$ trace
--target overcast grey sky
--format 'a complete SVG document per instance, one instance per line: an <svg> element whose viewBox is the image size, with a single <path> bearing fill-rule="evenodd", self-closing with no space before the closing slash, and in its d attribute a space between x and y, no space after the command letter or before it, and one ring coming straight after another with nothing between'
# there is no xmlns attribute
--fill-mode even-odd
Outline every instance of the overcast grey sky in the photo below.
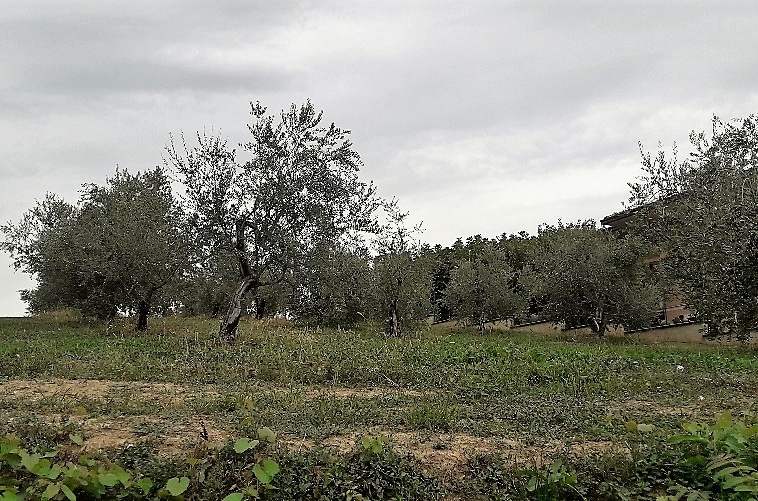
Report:
<svg viewBox="0 0 758 501"><path fill-rule="evenodd" d="M626 183L639 173L638 140L649 150L676 143L686 153L689 130L707 130L714 114L728 120L758 111L758 2L685 2L461 1L293 2L240 0L224 1L66 1L2 0L0 6L0 222L15 221L49 190L74 203L81 183L103 183L117 165L135 171L159 165L170 134L214 128L235 144L245 139L250 101L259 100L273 111L310 98L328 120L353 131L352 139L364 162L363 178L375 180L383 196L396 196L415 221L423 221L426 242L450 245L456 238L479 234L489 237L524 230L534 234L539 223L591 218L598 219L621 208L628 196ZM28 276L13 272L6 254L0 257L0 315L24 314L17 290L29 287Z"/></svg>

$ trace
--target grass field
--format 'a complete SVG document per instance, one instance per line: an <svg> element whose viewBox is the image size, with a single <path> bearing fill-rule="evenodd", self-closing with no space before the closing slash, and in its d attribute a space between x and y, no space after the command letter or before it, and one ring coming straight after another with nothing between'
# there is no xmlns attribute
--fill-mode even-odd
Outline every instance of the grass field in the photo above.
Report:
<svg viewBox="0 0 758 501"><path fill-rule="evenodd" d="M435 485L417 498L512 499L519 486L497 486L504 472L544 468L563 457L591 486L561 494L566 497L622 499L626 488L637 500L661 494L661 482L640 487L646 473L639 471L639 442L658 455L653 445L680 431L683 421L709 421L726 410L735 415L758 412L758 352L748 347L640 344L626 339L575 339L506 333L480 334L470 331L432 328L406 339L388 339L369 331L324 330L251 320L241 323L239 341L233 346L220 345L215 338L216 322L196 319L153 319L149 333L135 334L127 324L111 326L84 323L64 317L0 319L0 435L14 434L30 447L62 449L78 453L102 450L118 459L135 447L150 448L152 457L164 462L193 456L199 447L253 435L260 427L270 427L279 437L272 451L291 472L303 467L299 458L318 454L351 455L362 437L388 436L397 461L392 468L413 471L415 481ZM655 425L644 437L626 425L631 422ZM83 447L70 443L70 434L83 437Z"/></svg>

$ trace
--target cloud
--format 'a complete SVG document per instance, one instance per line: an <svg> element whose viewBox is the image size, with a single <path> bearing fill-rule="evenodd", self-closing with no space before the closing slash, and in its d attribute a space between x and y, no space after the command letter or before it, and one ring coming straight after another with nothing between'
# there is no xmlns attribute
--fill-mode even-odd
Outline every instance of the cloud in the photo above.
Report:
<svg viewBox="0 0 758 501"><path fill-rule="evenodd" d="M55 3L31 2L23 8L15 4L6 15L0 61L2 87L22 95L67 96L82 99L96 99L100 96L133 92L174 92L184 90L221 92L242 89L268 90L286 87L286 82L295 80L295 73L283 69L261 51L259 57L236 58L235 51L244 43L255 54L254 44L293 19L292 9L283 3L255 2L225 3L224 11L202 3L160 2L132 2L128 4L64 2Z"/></svg>
<svg viewBox="0 0 758 501"><path fill-rule="evenodd" d="M117 165L134 171L158 165L169 134L213 128L235 144L247 138L248 100L259 100L273 111L308 98L325 111L325 119L352 130L355 146L365 162L363 178L376 180L383 195L397 197L414 219L425 221L427 240L443 243L475 233L535 231L538 223L603 216L618 209L639 167L638 140L649 150L676 142L685 154L689 130L707 130L713 113L726 119L745 116L758 109L758 61L750 50L758 44L758 10L751 3L670 2L666 3L612 2L385 1L381 2L232 0L221 4L197 1L127 2L25 0L5 4L0 19L0 170L5 198L0 204L0 221L17 220L33 200L52 190L74 199L80 182L102 183Z"/></svg>

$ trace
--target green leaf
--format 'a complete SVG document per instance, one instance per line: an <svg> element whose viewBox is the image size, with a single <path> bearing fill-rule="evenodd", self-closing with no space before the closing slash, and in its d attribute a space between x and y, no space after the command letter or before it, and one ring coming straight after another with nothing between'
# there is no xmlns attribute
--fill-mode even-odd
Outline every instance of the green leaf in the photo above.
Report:
<svg viewBox="0 0 758 501"><path fill-rule="evenodd" d="M718 479L722 477L727 478L725 477L730 476L734 473L740 471L740 468L735 466L731 466L733 467L728 467L721 470L720 470L713 475L714 479Z"/></svg>
<svg viewBox="0 0 758 501"><path fill-rule="evenodd" d="M143 477L143 478L138 479L137 484L146 496L149 493L152 488L154 484L152 480L151 479L147 477Z"/></svg>
<svg viewBox="0 0 758 501"><path fill-rule="evenodd" d="M730 412L724 412L724 413L720 415L715 424L717 428L725 428L729 427L732 423L732 417Z"/></svg>
<svg viewBox="0 0 758 501"><path fill-rule="evenodd" d="M61 468L60 468L56 466L51 466L47 471L45 475L46 477L51 479L54 480L58 478L58 477L62 472Z"/></svg>
<svg viewBox="0 0 758 501"><path fill-rule="evenodd" d="M40 460L40 455L36 454L31 454L31 455L26 452L22 450L18 452L21 458L21 463L28 471L33 472L35 467L37 466Z"/></svg>
<svg viewBox="0 0 758 501"><path fill-rule="evenodd" d="M174 477L169 479L165 487L172 496L178 496L185 492L189 486L190 481L188 477L182 477L180 478Z"/></svg>
<svg viewBox="0 0 758 501"><path fill-rule="evenodd" d="M260 440L264 440L270 443L274 443L276 439L276 433L271 430L271 429L267 427L263 427L258 430L258 437Z"/></svg>
<svg viewBox="0 0 758 501"><path fill-rule="evenodd" d="M258 481L263 484L267 484L271 482L272 478L265 472L259 464L256 464L252 470Z"/></svg>
<svg viewBox="0 0 758 501"><path fill-rule="evenodd" d="M0 501L21 501L21 497L20 499L17 494L9 491L4 491L0 496Z"/></svg>
<svg viewBox="0 0 758 501"><path fill-rule="evenodd" d="M527 485L527 490L531 492L535 491L538 485L538 477L534 476L529 479L529 481Z"/></svg>
<svg viewBox="0 0 758 501"><path fill-rule="evenodd" d="M253 472L257 479L263 484L269 484L273 478L280 470L279 464L270 459L264 459L253 467Z"/></svg>
<svg viewBox="0 0 758 501"><path fill-rule="evenodd" d="M51 483L47 485L47 487L42 494L41 499L46 500L52 499L54 497L60 492L60 485Z"/></svg>
<svg viewBox="0 0 758 501"><path fill-rule="evenodd" d="M264 459L261 463L264 470L268 473L273 477L280 471L280 467L276 461L269 459Z"/></svg>
<svg viewBox="0 0 758 501"><path fill-rule="evenodd" d="M243 453L251 449L255 448L259 444L259 440L252 440L248 438L239 438L234 444L234 448L235 452L239 453Z"/></svg>
<svg viewBox="0 0 758 501"><path fill-rule="evenodd" d="M752 483L749 485L739 485L733 488L734 491L739 492L750 492L754 494L758 494L758 484L756 483Z"/></svg>
<svg viewBox="0 0 758 501"><path fill-rule="evenodd" d="M731 489L738 485L742 484L751 480L751 479L747 477L737 476L733 476L729 475L729 476L725 478L725 482L722 485L722 489Z"/></svg>
<svg viewBox="0 0 758 501"><path fill-rule="evenodd" d="M685 442L696 442L704 444L708 443L707 439L699 436L693 435L675 435L666 440L671 444L677 444Z"/></svg>
<svg viewBox="0 0 758 501"><path fill-rule="evenodd" d="M647 424L643 424L641 423L637 425L637 430L641 433L648 433L653 431L655 427L653 426L655 425Z"/></svg>
<svg viewBox="0 0 758 501"><path fill-rule="evenodd" d="M62 484L61 489L61 490L69 501L76 501L76 496L73 492L68 486Z"/></svg>
<svg viewBox="0 0 758 501"><path fill-rule="evenodd" d="M372 448L373 440L370 436L363 436L361 440L361 444L364 450L368 451L368 450Z"/></svg>
<svg viewBox="0 0 758 501"><path fill-rule="evenodd" d="M82 446L84 442L82 437L80 435L76 434L70 434L69 437L71 441L80 446Z"/></svg>
<svg viewBox="0 0 758 501"><path fill-rule="evenodd" d="M691 422L681 425L684 429L692 434L697 434L700 430L700 426L696 423L692 422Z"/></svg>
<svg viewBox="0 0 758 501"><path fill-rule="evenodd" d="M100 473L97 478L100 483L104 486L108 487L112 487L116 485L119 481L118 477L111 473Z"/></svg>
<svg viewBox="0 0 758 501"><path fill-rule="evenodd" d="M115 467L110 473L112 473L124 487L129 487L131 484L131 477L130 473L119 467Z"/></svg>
<svg viewBox="0 0 758 501"><path fill-rule="evenodd" d="M232 493L223 498L222 501L242 501L244 498L244 494L242 493Z"/></svg>

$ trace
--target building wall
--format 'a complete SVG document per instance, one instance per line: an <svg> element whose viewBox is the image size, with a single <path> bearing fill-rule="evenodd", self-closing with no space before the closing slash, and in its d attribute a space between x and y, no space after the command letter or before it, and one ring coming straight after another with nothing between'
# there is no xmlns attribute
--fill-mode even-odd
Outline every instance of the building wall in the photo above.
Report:
<svg viewBox="0 0 758 501"><path fill-rule="evenodd" d="M738 345L743 343L737 340L721 339L715 340L704 338L702 334L703 324L694 322L675 324L639 331L625 333L623 329L610 329L606 335L610 337L624 337L651 342L673 342L707 344L713 345L720 344L733 344ZM539 323L511 327L511 330L519 332L551 333L574 336L596 336L588 327L576 329L563 330L557 325L550 322ZM758 345L758 333L754 333L747 344Z"/></svg>

